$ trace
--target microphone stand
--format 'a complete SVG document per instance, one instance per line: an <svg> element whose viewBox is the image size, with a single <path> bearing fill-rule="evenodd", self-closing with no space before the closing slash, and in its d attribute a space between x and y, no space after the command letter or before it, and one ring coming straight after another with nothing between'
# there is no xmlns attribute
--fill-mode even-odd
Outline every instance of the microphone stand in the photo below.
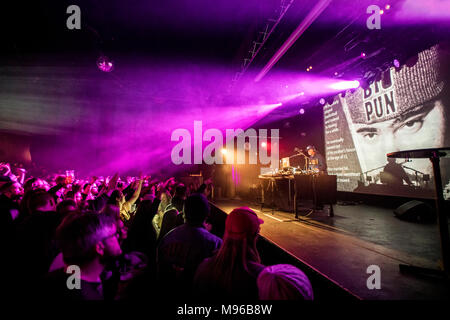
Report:
<svg viewBox="0 0 450 320"><path fill-rule="evenodd" d="M309 158L301 151L296 154L288 157L289 159L294 157L303 156L305 160L305 166L304 170L306 171L308 167Z"/></svg>

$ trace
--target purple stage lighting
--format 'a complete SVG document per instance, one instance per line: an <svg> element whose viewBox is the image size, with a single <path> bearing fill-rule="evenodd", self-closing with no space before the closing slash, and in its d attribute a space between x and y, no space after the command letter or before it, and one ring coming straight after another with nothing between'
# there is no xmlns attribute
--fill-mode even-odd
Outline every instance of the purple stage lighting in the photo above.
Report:
<svg viewBox="0 0 450 320"><path fill-rule="evenodd" d="M434 0L421 1L413 0L404 0L402 4L395 16L395 20L399 22L403 23L407 22L416 24L420 22L435 23L439 21L448 20L450 17L450 1Z"/></svg>
<svg viewBox="0 0 450 320"><path fill-rule="evenodd" d="M360 56L361 58L365 58L366 56L366 55L363 51Z"/></svg>
<svg viewBox="0 0 450 320"><path fill-rule="evenodd" d="M395 59L394 58L393 65L397 68L401 67L400 66L400 64L399 60Z"/></svg>
<svg viewBox="0 0 450 320"><path fill-rule="evenodd" d="M283 101L287 101L292 100L299 97L304 96L305 93L304 92L300 92L300 93L293 94L288 96L286 96L280 99Z"/></svg>
<svg viewBox="0 0 450 320"><path fill-rule="evenodd" d="M304 114L305 112L305 111L302 107L299 111L300 114Z"/></svg>
<svg viewBox="0 0 450 320"><path fill-rule="evenodd" d="M319 101L320 104L323 105L325 104L325 99L323 98L322 97Z"/></svg>
<svg viewBox="0 0 450 320"><path fill-rule="evenodd" d="M258 115L266 115L272 111L273 110L283 105L281 104L283 103L275 103L277 104L273 104L259 105L258 108L258 112L257 110Z"/></svg>
<svg viewBox="0 0 450 320"><path fill-rule="evenodd" d="M269 61L255 78L255 82L259 82L267 73L278 61L285 53L297 40L308 28L328 6L331 2L331 0L319 0L315 5L309 12L308 14L294 31L278 50L275 54ZM311 70L307 70L308 72Z"/></svg>
<svg viewBox="0 0 450 320"><path fill-rule="evenodd" d="M360 82L356 80L352 81L341 81L331 84L330 87L331 89L340 90L338 91L343 90L357 88L360 86Z"/></svg>
<svg viewBox="0 0 450 320"><path fill-rule="evenodd" d="M104 72L110 72L112 71L114 67L113 62L109 60L109 58L105 56L100 56L97 61L97 65L100 70Z"/></svg>

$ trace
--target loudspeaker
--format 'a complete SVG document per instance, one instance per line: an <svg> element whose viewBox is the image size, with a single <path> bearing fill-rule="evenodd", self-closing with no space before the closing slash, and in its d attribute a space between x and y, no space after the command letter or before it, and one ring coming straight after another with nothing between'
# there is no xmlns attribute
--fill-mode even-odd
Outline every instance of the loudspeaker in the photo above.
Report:
<svg viewBox="0 0 450 320"><path fill-rule="evenodd" d="M436 217L434 211L432 207L426 203L415 200L407 202L400 206L394 210L394 215L398 218L402 220L414 222L425 223L429 223L434 222Z"/></svg>

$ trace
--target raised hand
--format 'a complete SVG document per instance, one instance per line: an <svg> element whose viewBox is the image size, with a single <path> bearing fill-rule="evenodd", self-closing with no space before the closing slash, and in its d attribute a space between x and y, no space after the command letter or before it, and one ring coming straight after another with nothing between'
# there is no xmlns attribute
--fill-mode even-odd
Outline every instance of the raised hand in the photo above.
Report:
<svg viewBox="0 0 450 320"><path fill-rule="evenodd" d="M115 173L113 177L111 179L108 184L108 190L112 190L116 188L117 182L119 178L119 174L117 173Z"/></svg>
<svg viewBox="0 0 450 320"><path fill-rule="evenodd" d="M11 173L11 169L9 163L0 163L0 168L4 168L6 171L3 175L7 176Z"/></svg>

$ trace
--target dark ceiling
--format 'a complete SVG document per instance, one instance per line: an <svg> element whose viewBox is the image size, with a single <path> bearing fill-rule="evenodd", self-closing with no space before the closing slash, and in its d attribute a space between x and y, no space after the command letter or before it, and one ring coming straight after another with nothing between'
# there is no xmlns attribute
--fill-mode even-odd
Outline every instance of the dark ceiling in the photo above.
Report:
<svg viewBox="0 0 450 320"><path fill-rule="evenodd" d="M186 59L210 61L234 66L237 72L240 65L269 18L276 18L282 3L289 4L291 0L240 1L236 0L169 0L149 1L141 0L119 1L115 0L77 1L60 0L56 1L44 0L25 5L21 3L10 4L2 21L4 34L2 38L3 57L7 57L18 63L24 63L30 54L45 53L78 52L80 61L102 54L114 56L121 53L161 57L182 57ZM313 72L331 76L338 72L339 76L356 77L363 75L369 70L385 68L394 57L402 61L420 51L449 36L448 23L432 23L398 24L395 17L406 1L363 0L359 1L333 0L326 9L277 63L276 68L303 72L310 65L314 65ZM253 62L250 69L256 72L263 67L318 1L306 1L294 0L285 15ZM392 9L383 16L381 30L368 30L365 25L367 5L377 4L381 7L392 1ZM65 12L67 7L73 3L81 7L82 27L79 31L67 30L65 23L68 16ZM350 64L346 62L363 52L369 53L367 58Z"/></svg>
<svg viewBox="0 0 450 320"><path fill-rule="evenodd" d="M100 51L106 54L121 52L135 52L155 56L181 56L208 59L223 62L233 60L244 40L260 20L266 19L279 0L259 1L247 1L172 0L156 1L134 0L127 1L107 0L88 1L84 0L71 1L63 0L53 1L45 0L33 2L26 6L18 3L10 5L6 19L2 21L7 29L4 40L3 51L16 56L24 54L37 53L83 52ZM74 3L81 8L82 30L76 31L66 29L66 8Z"/></svg>

